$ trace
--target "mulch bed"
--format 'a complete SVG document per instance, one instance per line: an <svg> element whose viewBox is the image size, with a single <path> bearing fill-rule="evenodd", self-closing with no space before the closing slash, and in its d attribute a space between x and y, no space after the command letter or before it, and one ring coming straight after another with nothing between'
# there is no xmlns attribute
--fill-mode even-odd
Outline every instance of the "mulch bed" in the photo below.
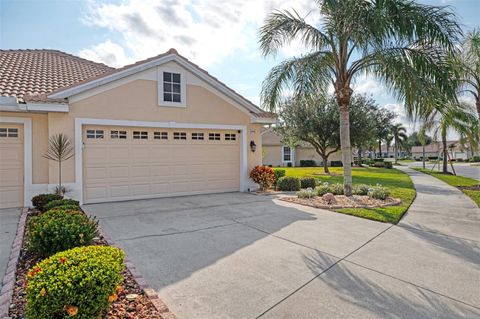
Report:
<svg viewBox="0 0 480 319"><path fill-rule="evenodd" d="M456 187L462 190L465 190L480 191L480 184L472 186L458 186Z"/></svg>
<svg viewBox="0 0 480 319"><path fill-rule="evenodd" d="M156 308L151 301L144 293L126 266L122 274L124 279L121 284L123 291L117 293L118 299L111 304L106 318L113 319L121 319L134 318L142 319L146 318L153 319L163 319L162 315ZM21 249L19 261L17 265L16 277L13 295L9 314L12 319L22 319L26 318L24 314L26 303L26 278L29 269L42 259L25 250L25 239ZM109 245L103 237L98 237L94 244L97 245Z"/></svg>
<svg viewBox="0 0 480 319"><path fill-rule="evenodd" d="M322 197L318 196L309 199L299 198L296 196L287 196L279 198L279 199L284 201L303 205L317 208L328 209L353 208L370 208L392 206L401 204L401 200L397 198L393 198L389 197L385 201L371 198L368 196L362 196L356 195L349 197L342 195L335 195L336 203L334 204L327 204Z"/></svg>

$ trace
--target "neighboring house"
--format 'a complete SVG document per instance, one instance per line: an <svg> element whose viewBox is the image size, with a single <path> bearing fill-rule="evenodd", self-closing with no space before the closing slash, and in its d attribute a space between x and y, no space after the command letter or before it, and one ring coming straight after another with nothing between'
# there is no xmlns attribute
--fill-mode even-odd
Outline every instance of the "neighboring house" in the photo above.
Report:
<svg viewBox="0 0 480 319"><path fill-rule="evenodd" d="M0 207L29 206L31 197L54 189L58 181L57 164L42 157L47 148L49 136L60 133L66 134L74 142L75 156L64 164L62 173L68 196L84 203L90 203L170 196L247 190L255 186L248 176L250 169L262 163L261 140L260 131L263 125L275 122L274 114L265 112L171 49L166 53L117 69L54 50L0 50Z"/></svg>
<svg viewBox="0 0 480 319"><path fill-rule="evenodd" d="M281 141L281 137L270 128L263 129L262 136L263 165L280 166L300 166L300 160L314 160L317 166L323 166L323 161L316 151L314 147L307 143L302 143L296 147L292 147L288 145L284 145ZM329 156L329 165L331 161L341 161L341 151L337 151Z"/></svg>
<svg viewBox="0 0 480 319"><path fill-rule="evenodd" d="M389 158L394 158L395 156L395 152L394 145L392 145L388 148L388 152L387 150L387 146L384 144L382 145L381 146L381 154L378 152L378 148L375 152L376 157ZM407 152L406 152L402 150L397 150L397 158L400 159L405 157L406 155L407 157Z"/></svg>
<svg viewBox="0 0 480 319"><path fill-rule="evenodd" d="M461 159L465 160L469 158L470 151L464 149L458 141L447 141L447 147L450 158L455 159ZM425 146L425 157L430 159L443 158L443 147L442 142L435 142ZM421 160L423 156L423 150L422 146L414 146L411 150L412 158L417 160Z"/></svg>

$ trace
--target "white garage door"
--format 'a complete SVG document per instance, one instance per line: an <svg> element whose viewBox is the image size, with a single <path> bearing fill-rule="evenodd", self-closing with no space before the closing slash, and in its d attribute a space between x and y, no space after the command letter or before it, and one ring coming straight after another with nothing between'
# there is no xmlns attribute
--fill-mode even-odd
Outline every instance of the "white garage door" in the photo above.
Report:
<svg viewBox="0 0 480 319"><path fill-rule="evenodd" d="M180 129L129 128L101 126L86 126L83 131L84 151L83 149L84 199L84 203L104 202L122 200L209 193L239 191L240 187L240 151L238 131Z"/></svg>
<svg viewBox="0 0 480 319"><path fill-rule="evenodd" d="M23 126L15 124L6 124L0 123L0 208L20 207L23 206L24 174L24 165Z"/></svg>

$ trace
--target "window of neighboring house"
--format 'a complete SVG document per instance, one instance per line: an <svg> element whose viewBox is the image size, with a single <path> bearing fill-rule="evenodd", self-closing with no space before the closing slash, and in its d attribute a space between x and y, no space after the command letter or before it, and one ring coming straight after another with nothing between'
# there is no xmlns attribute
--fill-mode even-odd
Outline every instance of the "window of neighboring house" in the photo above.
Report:
<svg viewBox="0 0 480 319"><path fill-rule="evenodd" d="M174 139L177 140L186 140L186 132L174 132Z"/></svg>
<svg viewBox="0 0 480 319"><path fill-rule="evenodd" d="M126 139L127 137L127 132L125 131L112 130L111 133L111 139Z"/></svg>
<svg viewBox="0 0 480 319"><path fill-rule="evenodd" d="M104 130L87 130L87 138L92 139L103 139L104 137Z"/></svg>
<svg viewBox="0 0 480 319"><path fill-rule="evenodd" d="M16 128L0 128L0 137L5 137L14 138L18 137L18 129Z"/></svg>
<svg viewBox="0 0 480 319"><path fill-rule="evenodd" d="M204 140L204 133L192 133L192 137L191 135L192 140Z"/></svg>
<svg viewBox="0 0 480 319"><path fill-rule="evenodd" d="M220 133L209 133L209 140L220 140Z"/></svg>
<svg viewBox="0 0 480 319"><path fill-rule="evenodd" d="M236 134L232 134L226 133L225 136L225 140L235 141L236 139Z"/></svg>
<svg viewBox="0 0 480 319"><path fill-rule="evenodd" d="M133 139L148 139L148 132L146 131L133 131Z"/></svg>
<svg viewBox="0 0 480 319"><path fill-rule="evenodd" d="M177 73L167 72L163 72L163 100L166 102L172 102L181 103L181 74Z"/></svg>
<svg viewBox="0 0 480 319"><path fill-rule="evenodd" d="M168 132L154 132L154 139L157 139L168 140Z"/></svg>
<svg viewBox="0 0 480 319"><path fill-rule="evenodd" d="M289 146L284 146L283 149L283 161L286 162L291 162L292 158L291 149Z"/></svg>

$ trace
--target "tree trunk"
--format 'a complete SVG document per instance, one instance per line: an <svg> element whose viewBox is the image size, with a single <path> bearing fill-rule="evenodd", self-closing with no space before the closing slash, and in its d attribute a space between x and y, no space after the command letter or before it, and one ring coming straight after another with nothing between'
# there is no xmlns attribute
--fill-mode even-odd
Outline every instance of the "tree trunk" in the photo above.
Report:
<svg viewBox="0 0 480 319"><path fill-rule="evenodd" d="M397 142L395 139L394 152L394 162L397 163Z"/></svg>
<svg viewBox="0 0 480 319"><path fill-rule="evenodd" d="M478 94L478 96L476 100L476 107L479 119L480 122L480 94Z"/></svg>
<svg viewBox="0 0 480 319"><path fill-rule="evenodd" d="M358 166L361 167L362 167L362 151L360 147L358 150Z"/></svg>
<svg viewBox="0 0 480 319"><path fill-rule="evenodd" d="M379 154L379 158L382 158L383 157L381 147L381 141L382 143L381 139L378 140Z"/></svg>
<svg viewBox="0 0 480 319"><path fill-rule="evenodd" d="M350 132L349 123L349 104L340 105L340 136L341 144L344 181L344 194L347 196L352 196L352 181L351 158Z"/></svg>
<svg viewBox="0 0 480 319"><path fill-rule="evenodd" d="M423 169L425 169L425 145L422 145L422 159Z"/></svg>
<svg viewBox="0 0 480 319"><path fill-rule="evenodd" d="M328 166L328 156L322 155L323 165L324 171L325 172L323 173L330 174Z"/></svg>
<svg viewBox="0 0 480 319"><path fill-rule="evenodd" d="M448 173L448 152L447 145L446 130L442 132L443 155L443 168L442 166L443 173Z"/></svg>

